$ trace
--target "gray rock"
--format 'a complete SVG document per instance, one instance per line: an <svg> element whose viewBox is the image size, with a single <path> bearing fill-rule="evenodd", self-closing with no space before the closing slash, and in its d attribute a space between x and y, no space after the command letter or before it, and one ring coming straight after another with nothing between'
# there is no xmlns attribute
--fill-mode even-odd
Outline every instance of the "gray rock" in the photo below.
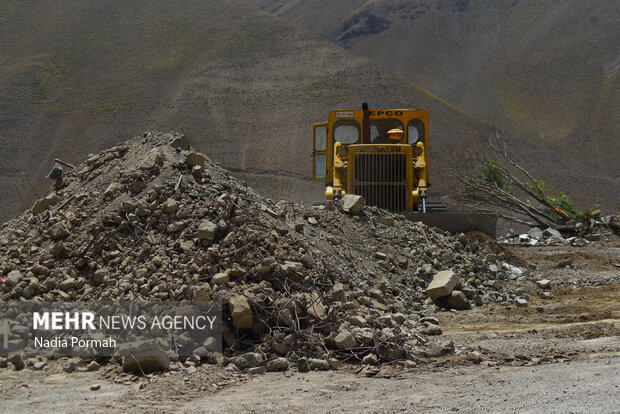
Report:
<svg viewBox="0 0 620 414"><path fill-rule="evenodd" d="M166 227L166 232L169 233L174 233L182 231L186 226L187 224L184 220L180 220L173 223L168 224Z"/></svg>
<svg viewBox="0 0 620 414"><path fill-rule="evenodd" d="M266 368L263 366L256 366L258 367L253 367L248 369L247 372L251 375L258 375L263 374L266 372Z"/></svg>
<svg viewBox="0 0 620 414"><path fill-rule="evenodd" d="M356 326L363 327L368 325L366 319L359 315L351 315L347 320L350 324Z"/></svg>
<svg viewBox="0 0 620 414"><path fill-rule="evenodd" d="M58 203L60 199L54 191L44 198L40 199L36 201L32 208L32 214L35 215L39 214L44 211L48 208Z"/></svg>
<svg viewBox="0 0 620 414"><path fill-rule="evenodd" d="M329 235L327 239L331 244L336 246L341 244L341 241L339 237L333 235Z"/></svg>
<svg viewBox="0 0 620 414"><path fill-rule="evenodd" d="M10 287L14 286L20 282L23 278L23 277L22 273L18 270L13 270L7 275L6 284Z"/></svg>
<svg viewBox="0 0 620 414"><path fill-rule="evenodd" d="M63 170L62 166L57 163L55 163L52 169L48 174L46 177L50 179L58 181L58 180L62 179L63 175Z"/></svg>
<svg viewBox="0 0 620 414"><path fill-rule="evenodd" d="M452 270L448 270L446 271L442 271L436 274L432 282L428 286L426 290L427 295L433 298L437 298L449 295L457 284L459 280Z"/></svg>
<svg viewBox="0 0 620 414"><path fill-rule="evenodd" d="M515 299L515 303L517 307L528 307L528 302L527 300L523 298L518 297Z"/></svg>
<svg viewBox="0 0 620 414"><path fill-rule="evenodd" d="M471 309L471 305L462 291L453 290L450 295L447 299L447 307L458 310L466 310Z"/></svg>
<svg viewBox="0 0 620 414"><path fill-rule="evenodd" d="M164 202L163 207L163 211L168 214L176 212L178 206L178 202L171 198L169 198Z"/></svg>
<svg viewBox="0 0 620 414"><path fill-rule="evenodd" d="M100 367L100 364L95 361L91 361L86 367L88 372L91 372L98 371Z"/></svg>
<svg viewBox="0 0 620 414"><path fill-rule="evenodd" d="M237 368L241 369L245 369L254 367L261 363L263 359L262 358L261 354L257 353L249 352L251 353L246 353L241 355L230 358L230 362L234 364Z"/></svg>
<svg viewBox="0 0 620 414"><path fill-rule="evenodd" d="M330 369L335 370L337 370L339 367L339 360L335 358L328 358L327 360L329 364Z"/></svg>
<svg viewBox="0 0 620 414"><path fill-rule="evenodd" d="M388 257L387 254L386 254L382 252L375 252L375 258L379 260L387 260Z"/></svg>
<svg viewBox="0 0 620 414"><path fill-rule="evenodd" d="M267 371L267 372L284 371L288 370L289 368L289 363L287 359L282 357L279 357L266 363L265 367Z"/></svg>
<svg viewBox="0 0 620 414"><path fill-rule="evenodd" d="M234 296L229 299L229 306L231 314L233 321L233 326L236 328L251 328L253 324L253 317L251 309L249 303L245 297L245 296L239 294Z"/></svg>
<svg viewBox="0 0 620 414"><path fill-rule="evenodd" d="M192 168L192 176L197 180L201 178L203 171L203 167L200 165L194 165Z"/></svg>
<svg viewBox="0 0 620 414"><path fill-rule="evenodd" d="M63 371L67 373L71 373L75 371L77 369L77 365L74 361L70 360L63 364Z"/></svg>
<svg viewBox="0 0 620 414"><path fill-rule="evenodd" d="M561 240L562 239L562 235L561 234L558 230L552 228L548 228L544 230L543 235L548 238L560 239Z"/></svg>
<svg viewBox="0 0 620 414"><path fill-rule="evenodd" d="M34 363L32 367L34 371L35 370L38 371L42 370L46 367L47 363L43 361L39 361L39 362Z"/></svg>
<svg viewBox="0 0 620 414"><path fill-rule="evenodd" d="M355 338L352 333L346 330L339 332L334 339L336 346L341 350L345 349L354 348L357 344Z"/></svg>
<svg viewBox="0 0 620 414"><path fill-rule="evenodd" d="M353 214L358 214L362 210L365 205L365 200L362 196L351 194L347 194L342 198L343 206L343 210L348 213Z"/></svg>
<svg viewBox="0 0 620 414"><path fill-rule="evenodd" d="M229 275L225 273L216 273L212 278L212 283L215 285L223 285L228 283L229 281Z"/></svg>
<svg viewBox="0 0 620 414"><path fill-rule="evenodd" d="M507 271L510 278L514 280L521 276L523 273L523 269L520 268L516 266L511 265L508 263L502 263L502 268L503 268Z"/></svg>
<svg viewBox="0 0 620 414"><path fill-rule="evenodd" d="M530 229L527 234L532 238L537 239L539 239L543 237L543 231L539 228L535 227L531 229Z"/></svg>
<svg viewBox="0 0 620 414"><path fill-rule="evenodd" d="M181 136L176 137L172 140L170 144L172 147L177 148L184 150L190 150L190 144L188 139L185 135L181 135Z"/></svg>
<svg viewBox="0 0 620 414"><path fill-rule="evenodd" d="M309 371L308 362L306 358L299 358L297 362L297 367L299 372L304 373Z"/></svg>
<svg viewBox="0 0 620 414"><path fill-rule="evenodd" d="M344 285L341 283L335 283L333 286L332 291L329 296L329 301L332 302L337 301L344 302L345 298L345 292Z"/></svg>
<svg viewBox="0 0 620 414"><path fill-rule="evenodd" d="M63 238L69 235L70 233L68 229L65 224L66 223L60 222L58 223L57 223L51 228L50 233L51 237L55 240Z"/></svg>
<svg viewBox="0 0 620 414"><path fill-rule="evenodd" d="M109 272L109 268L102 268L98 269L94 272L92 281L95 286L98 286L104 283L105 279Z"/></svg>
<svg viewBox="0 0 620 414"><path fill-rule="evenodd" d="M214 240L217 233L218 228L216 224L215 224L210 221L203 221L200 225L198 229L197 235L199 239L203 240L205 239L210 241Z"/></svg>
<svg viewBox="0 0 620 414"><path fill-rule="evenodd" d="M104 196L107 197L113 197L120 193L123 189L123 187L121 184L117 182L113 182L108 186L104 192Z"/></svg>
<svg viewBox="0 0 620 414"><path fill-rule="evenodd" d="M196 152L191 152L186 155L186 160L190 166L194 166L199 165L202 167L205 167L205 159L204 155L201 154Z"/></svg>
<svg viewBox="0 0 620 414"><path fill-rule="evenodd" d="M573 258L567 258L556 263L555 267L560 268L562 268L571 265L573 262Z"/></svg>
<svg viewBox="0 0 620 414"><path fill-rule="evenodd" d="M125 372L144 373L167 370L170 368L170 358L154 340L145 340L143 341L138 341L121 344L118 345L118 350L123 359L123 369Z"/></svg>
<svg viewBox="0 0 620 414"><path fill-rule="evenodd" d="M163 166L164 157L158 148L152 148L147 155L142 158L138 167L143 170L149 170L153 169L157 167Z"/></svg>
<svg viewBox="0 0 620 414"><path fill-rule="evenodd" d="M442 330L439 326L431 324L429 324L423 328L420 332L427 335L440 335L442 334Z"/></svg>
<svg viewBox="0 0 620 414"><path fill-rule="evenodd" d="M551 284L551 281L547 279L544 279L536 281L536 283L540 288L545 289L549 288Z"/></svg>
<svg viewBox="0 0 620 414"><path fill-rule="evenodd" d="M364 358L362 360L363 363L373 365L378 363L378 359L377 355L376 355L372 353L365 355Z"/></svg>
<svg viewBox="0 0 620 414"><path fill-rule="evenodd" d="M330 365L328 361L323 359L312 358L308 358L308 368L311 370L328 370L330 369Z"/></svg>
<svg viewBox="0 0 620 414"><path fill-rule="evenodd" d="M76 284L76 280L73 278L68 278L61 282L59 286L60 289L65 291L72 288L75 288Z"/></svg>

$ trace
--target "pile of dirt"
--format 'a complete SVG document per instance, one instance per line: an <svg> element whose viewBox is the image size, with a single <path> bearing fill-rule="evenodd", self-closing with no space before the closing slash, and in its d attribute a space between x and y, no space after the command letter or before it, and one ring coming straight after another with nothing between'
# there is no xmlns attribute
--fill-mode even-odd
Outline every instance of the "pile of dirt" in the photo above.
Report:
<svg viewBox="0 0 620 414"><path fill-rule="evenodd" d="M502 247L490 239L451 235L373 207L365 207L356 215L344 212L340 203L330 210L265 199L188 145L188 140L180 134L150 132L91 157L56 181L53 191L16 219L3 224L0 234L0 301L29 299L50 301L123 300L216 300L222 303L224 355L200 354L199 358L234 363L238 368L262 370L286 369L290 361L297 361L301 369L333 369L339 360L360 360L372 364L383 361L415 359L455 351L454 345L435 340L429 336L442 334L436 318L430 316L451 301L431 299L426 293L426 288L439 271L451 270L458 280L451 288L458 292L460 309L518 299L511 283L525 277L523 269L510 265Z"/></svg>

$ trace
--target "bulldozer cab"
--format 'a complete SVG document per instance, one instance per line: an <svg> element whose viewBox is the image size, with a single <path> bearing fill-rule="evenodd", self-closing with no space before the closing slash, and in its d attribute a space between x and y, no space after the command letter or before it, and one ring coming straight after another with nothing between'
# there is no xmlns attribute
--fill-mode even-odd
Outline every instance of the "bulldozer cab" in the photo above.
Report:
<svg viewBox="0 0 620 414"><path fill-rule="evenodd" d="M424 148L428 148L426 132L428 131L428 112L424 110L373 110L369 111L369 138L363 137L363 124L364 110L334 110L329 113L328 122L313 124L313 181L328 181L333 178L334 147L337 142L344 146L363 144L367 145L378 144L392 144L388 137L388 131L395 129L400 129L404 131L404 137L399 144L414 146L418 143L422 143ZM426 150L423 155L426 163L429 164Z"/></svg>
<svg viewBox="0 0 620 414"><path fill-rule="evenodd" d="M426 110L408 109L369 110L368 105L363 103L361 110L331 110L326 122L313 124L313 157L312 180L325 183L325 202L339 200L347 194L361 195L366 200L366 204L402 214L409 219L423 222L450 231L480 230L495 238L496 217L492 215L448 213L443 203L426 203L427 192L429 185L429 159L428 155L429 141L429 116Z"/></svg>
<svg viewBox="0 0 620 414"><path fill-rule="evenodd" d="M334 110L329 113L327 122L318 123L313 125L313 181L326 182L325 200L336 200L349 193L362 195L368 204L394 211L411 211L420 203L424 203L428 179L428 112L424 110L398 109L390 110L366 110ZM402 130L402 136L394 134L393 130Z"/></svg>

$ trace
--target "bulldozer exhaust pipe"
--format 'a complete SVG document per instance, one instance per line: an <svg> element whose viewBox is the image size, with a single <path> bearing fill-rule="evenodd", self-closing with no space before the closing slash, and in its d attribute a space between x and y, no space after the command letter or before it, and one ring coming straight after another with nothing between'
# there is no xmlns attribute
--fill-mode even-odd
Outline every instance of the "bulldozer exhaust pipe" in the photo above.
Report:
<svg viewBox="0 0 620 414"><path fill-rule="evenodd" d="M362 131L361 144L370 144L370 113L368 104L365 101L362 105L363 114L362 127Z"/></svg>

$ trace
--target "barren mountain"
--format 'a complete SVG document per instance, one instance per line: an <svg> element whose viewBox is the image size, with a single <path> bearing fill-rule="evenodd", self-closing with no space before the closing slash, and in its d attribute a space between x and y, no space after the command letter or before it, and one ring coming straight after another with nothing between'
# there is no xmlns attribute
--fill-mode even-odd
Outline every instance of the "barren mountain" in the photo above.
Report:
<svg viewBox="0 0 620 414"><path fill-rule="evenodd" d="M351 0L335 2L323 0L258 0L258 4L267 11L321 35L348 49L365 56L461 108L490 122L499 121L510 129L517 127L523 137L551 148L606 173L616 180L620 174L616 156L620 149L618 142L620 127L617 116L620 111L619 47L620 29L617 20L620 10L620 3L613 1L584 2L576 0L547 1L527 0L496 1L440 0L397 1L389 0Z"/></svg>
<svg viewBox="0 0 620 414"><path fill-rule="evenodd" d="M150 129L184 131L196 147L271 197L310 201L322 198L322 185L310 182L311 123L323 121L331 108L356 108L366 100L374 107L425 108L431 113L431 178L434 197L456 190L456 180L446 172L453 152L459 153L459 146L488 133L489 128L477 119L437 98L382 66L279 18L270 16L244 1L186 1L182 6L166 1L143 3L111 2L0 2L0 141L0 218L4 220L31 204L37 191L48 186L44 178L56 157L75 164L95 152L122 141L124 137ZM615 181L555 154L514 138L511 142L519 160L536 167L553 184L574 183L571 193L586 206L604 188L610 188L604 202L618 203L620 191Z"/></svg>

